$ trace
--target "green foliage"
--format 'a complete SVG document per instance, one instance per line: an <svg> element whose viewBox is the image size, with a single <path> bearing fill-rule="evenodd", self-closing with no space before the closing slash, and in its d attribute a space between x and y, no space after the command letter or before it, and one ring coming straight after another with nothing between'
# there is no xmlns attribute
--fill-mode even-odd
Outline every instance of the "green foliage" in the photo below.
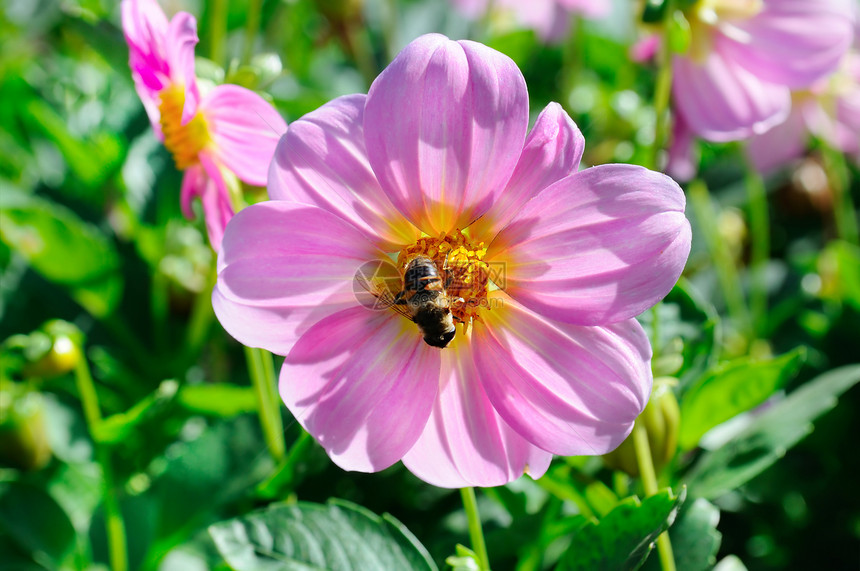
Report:
<svg viewBox="0 0 860 571"><path fill-rule="evenodd" d="M720 513L718 508L703 498L696 498L691 501L686 502L681 508L676 519L669 530L675 562L677 569L687 571L707 571L713 568L721 541L721 534L717 529ZM650 557L643 567L643 571L656 571L661 568L655 557Z"/></svg>
<svg viewBox="0 0 860 571"><path fill-rule="evenodd" d="M613 510L596 522L588 522L574 535L573 540L558 568L565 571L584 570L603 570L638 569L652 550L657 536L671 526L679 507L684 500L685 492L676 495L670 490L665 490L641 501L635 497L628 498L619 503Z"/></svg>
<svg viewBox="0 0 860 571"><path fill-rule="evenodd" d="M6 541L25 554L33 568L57 569L69 563L74 551L76 538L74 529L67 515L51 497L38 487L16 482L1 482L0 487L0 545Z"/></svg>
<svg viewBox="0 0 860 571"><path fill-rule="evenodd" d="M344 501L332 500L326 505L304 503L271 505L267 508L230 521L220 522L210 527L209 531L219 551L232 568L238 571L256 571L287 568L302 569L322 568L331 570L374 569L435 570L435 565L424 548L404 526L388 514L378 516L359 506Z"/></svg>

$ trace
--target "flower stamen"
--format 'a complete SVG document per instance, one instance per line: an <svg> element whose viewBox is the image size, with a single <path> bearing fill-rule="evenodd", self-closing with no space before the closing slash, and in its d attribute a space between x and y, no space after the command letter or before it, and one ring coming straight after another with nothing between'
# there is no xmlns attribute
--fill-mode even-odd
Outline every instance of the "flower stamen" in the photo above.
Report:
<svg viewBox="0 0 860 571"><path fill-rule="evenodd" d="M159 107L161 128L164 138L164 145L172 154L178 170L184 170L198 162L198 154L211 140L207 123L204 116L200 113L195 114L191 120L184 125L182 123L182 116L185 99L185 90L183 85L172 85L159 92L160 100Z"/></svg>

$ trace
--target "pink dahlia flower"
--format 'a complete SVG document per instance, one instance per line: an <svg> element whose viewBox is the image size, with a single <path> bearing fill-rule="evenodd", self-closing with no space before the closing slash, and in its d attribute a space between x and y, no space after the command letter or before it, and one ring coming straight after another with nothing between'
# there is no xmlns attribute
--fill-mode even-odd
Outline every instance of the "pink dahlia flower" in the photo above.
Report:
<svg viewBox="0 0 860 571"><path fill-rule="evenodd" d="M609 14L611 7L611 0L452 0L453 4L469 18L476 19L483 17L492 1L492 9L499 17L509 16L519 24L536 31L539 37L546 41L552 42L561 40L568 34L572 14L580 14L589 18L602 18Z"/></svg>
<svg viewBox="0 0 860 571"><path fill-rule="evenodd" d="M122 28L129 47L129 61L136 89L143 103L156 134L173 156L178 169L185 171L181 192L181 202L185 215L192 218L191 201L200 196L210 241L215 250L219 248L224 228L234 212L232 193L238 193L237 177L250 185L265 186L268 166L280 136L286 129L286 124L274 108L254 92L235 85L220 85L204 96L199 91L194 70L194 47L198 41L195 18L187 13L179 12L169 22L156 0L122 0Z"/></svg>
<svg viewBox="0 0 860 571"><path fill-rule="evenodd" d="M720 142L739 140L764 132L785 120L791 107L790 90L805 88L836 69L842 56L851 45L853 30L852 0L699 0L688 13L692 28L693 43L689 53L674 59L673 97L676 110L693 133L709 141Z"/></svg>
<svg viewBox="0 0 860 571"><path fill-rule="evenodd" d="M819 82L807 91L793 93L791 111L786 121L761 135L754 136L749 142L747 149L751 159L758 169L767 172L779 167L803 155L806 149L810 133L824 140L834 148L852 156L860 164L860 52L853 51L847 54L839 71L831 77Z"/></svg>
<svg viewBox="0 0 860 571"><path fill-rule="evenodd" d="M432 34L413 40L375 81L367 95L342 96L291 124L278 146L268 177L271 201L252 205L234 217L226 229L212 304L221 323L238 341L286 356L280 375L280 394L294 416L343 469L376 472L402 459L407 468L427 482L446 487L501 485L527 473L537 478L546 471L552 455L603 454L622 442L650 397L650 344L634 316L658 302L671 289L685 265L691 238L683 192L669 177L630 165L604 165L577 172L585 143L580 131L558 104L549 104L528 134L528 94L522 74L509 58L483 45ZM354 275L369 264L392 264L397 258L398 282L387 294L445 283L450 297L437 299L456 325L456 334L443 350L424 342L419 328L390 302L372 310L356 297ZM400 275L420 257L433 262L441 279L406 285ZM361 284L383 299L385 292L372 276Z"/></svg>

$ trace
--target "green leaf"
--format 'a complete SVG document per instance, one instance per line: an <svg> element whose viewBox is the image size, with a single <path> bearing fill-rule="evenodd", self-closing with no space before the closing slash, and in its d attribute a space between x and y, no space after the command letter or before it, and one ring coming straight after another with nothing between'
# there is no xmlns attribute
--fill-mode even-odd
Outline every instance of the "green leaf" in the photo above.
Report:
<svg viewBox="0 0 860 571"><path fill-rule="evenodd" d="M221 383L217 384L183 385L178 396L178 402L185 408L194 413L217 416L229 417L252 412L256 410L258 401L252 387Z"/></svg>
<svg viewBox="0 0 860 571"><path fill-rule="evenodd" d="M679 437L680 446L687 450L696 446L703 435L713 427L761 404L794 376L805 358L805 348L800 347L775 359L759 361L746 357L723 364L707 373L693 386L684 395L681 402L681 429Z"/></svg>
<svg viewBox="0 0 860 571"><path fill-rule="evenodd" d="M163 410L173 401L178 389L178 383L174 380L166 380L161 383L156 391L145 397L125 412L117 413L102 420L96 427L94 436L97 441L108 444L116 444L124 441L135 427L148 418Z"/></svg>
<svg viewBox="0 0 860 571"><path fill-rule="evenodd" d="M706 498L714 498L734 489L750 480L784 455L786 451L812 430L811 422L836 405L838 396L860 381L860 365L849 365L827 372L806 383L783 400L771 406L756 418L736 437L721 447L702 456L687 476L686 481L692 494Z"/></svg>
<svg viewBox="0 0 860 571"><path fill-rule="evenodd" d="M635 496L627 498L598 522L589 522L574 536L571 544L561 561L558 569L567 571L582 570L607 570L636 569L640 567L652 549L657 536L670 526L685 495L684 489L676 497L669 488L640 502Z"/></svg>
<svg viewBox="0 0 860 571"><path fill-rule="evenodd" d="M356 505L336 499L325 505L301 502L297 504L274 504L267 508L236 519L220 522L210 526L209 531L219 551L231 567L238 571L254 571L284 569L308 570L323 569L332 571L361 569L434 570L435 566L426 550L405 527L389 515L378 516Z"/></svg>
<svg viewBox="0 0 860 571"><path fill-rule="evenodd" d="M685 571L706 571L712 569L716 561L716 556L723 536L716 528L720 517L720 513L718 508L703 498L698 498L691 503L684 504L679 512L678 516L669 531L676 568ZM661 567L658 558L649 558L643 567L643 571L659 571Z"/></svg>
<svg viewBox="0 0 860 571"><path fill-rule="evenodd" d="M5 535L37 563L51 569L59 568L74 550L76 533L68 517L53 498L37 487L16 482L7 482L0 485L0 536Z"/></svg>
<svg viewBox="0 0 860 571"><path fill-rule="evenodd" d="M48 280L70 288L72 296L94 316L102 317L111 312L119 300L121 291L121 279L118 271L119 258L112 244L103 233L93 226L84 222L71 211L54 203L24 193L4 185L0 198L0 239L23 256L35 270Z"/></svg>

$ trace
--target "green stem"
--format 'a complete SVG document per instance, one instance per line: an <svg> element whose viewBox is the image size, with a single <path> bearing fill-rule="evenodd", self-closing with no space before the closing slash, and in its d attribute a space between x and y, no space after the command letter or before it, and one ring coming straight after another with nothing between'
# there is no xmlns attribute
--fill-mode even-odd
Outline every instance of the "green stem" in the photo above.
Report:
<svg viewBox="0 0 860 571"><path fill-rule="evenodd" d="M483 535L480 517L478 511L475 493L473 487L467 487L460 490L467 517L470 537L472 545L472 549L476 554L480 571L490 571L489 559Z"/></svg>
<svg viewBox="0 0 860 571"><path fill-rule="evenodd" d="M743 297L741 285L737 270L724 241L720 238L716 223L717 213L712 203L707 186L698 178L690 183L688 189L688 196L696 218L702 231L707 247L716 266L717 275L725 299L729 314L748 339L752 336L750 316Z"/></svg>
<svg viewBox="0 0 860 571"><path fill-rule="evenodd" d="M203 291L196 295L192 306L191 313L185 335L185 342L188 349L188 353L197 356L205 341L214 317L212 305L212 291L214 283L214 270L211 270L207 284Z"/></svg>
<svg viewBox="0 0 860 571"><path fill-rule="evenodd" d="M258 413L265 441L273 460L278 464L284 461L286 454L286 448L280 408L280 400L276 395L273 363L271 353L258 348L245 347L245 351L251 379L258 401Z"/></svg>
<svg viewBox="0 0 860 571"><path fill-rule="evenodd" d="M218 66L224 66L225 62L225 44L227 13L227 0L213 0L210 5L210 28L209 32L210 42L210 57Z"/></svg>
<svg viewBox="0 0 860 571"><path fill-rule="evenodd" d="M749 301L752 324L755 333L760 334L763 326L767 310L767 291L766 268L770 253L770 225L767 198L764 182L761 176L749 163L745 175L745 181L748 193L750 217L751 250L750 273L750 297Z"/></svg>
<svg viewBox="0 0 860 571"><path fill-rule="evenodd" d="M851 195L850 180L848 169L843 152L833 148L825 143L823 150L824 165L834 197L834 215L837 235L841 239L854 245L860 245L860 232L858 232L858 214Z"/></svg>
<svg viewBox="0 0 860 571"><path fill-rule="evenodd" d="M669 32L664 29L658 60L658 73L656 81L654 98L655 118L655 129L649 168L656 170L660 170L660 163L659 156L667 141L668 123L668 111L671 93L672 75L672 67ZM672 9L671 4L667 9L667 13L671 13Z"/></svg>
<svg viewBox="0 0 860 571"><path fill-rule="evenodd" d="M646 496L654 496L658 490L658 483L651 453L647 432L643 425L637 421L633 429L633 438L638 467ZM658 554L663 571L676 571L672 547L668 532L663 532L657 539Z"/></svg>
<svg viewBox="0 0 860 571"><path fill-rule="evenodd" d="M246 17L245 36L245 40L243 48L242 63L248 64L253 54L254 42L260 26L260 21L262 4L262 0L249 0Z"/></svg>
<svg viewBox="0 0 860 571"><path fill-rule="evenodd" d="M104 504L110 564L112 571L127 571L128 563L125 528L120 509L118 496L109 452L97 437L100 425L102 421L97 394L86 358L81 356L75 367L75 378L84 413L85 419L95 447L97 461L100 465L104 480Z"/></svg>
<svg viewBox="0 0 860 571"><path fill-rule="evenodd" d="M295 468L299 461L303 459L306 451L312 446L314 439L303 429L298 438L293 444L286 459L280 466L275 473L257 487L257 491L262 497L271 499L280 495L282 490L293 483L293 479L295 474Z"/></svg>

